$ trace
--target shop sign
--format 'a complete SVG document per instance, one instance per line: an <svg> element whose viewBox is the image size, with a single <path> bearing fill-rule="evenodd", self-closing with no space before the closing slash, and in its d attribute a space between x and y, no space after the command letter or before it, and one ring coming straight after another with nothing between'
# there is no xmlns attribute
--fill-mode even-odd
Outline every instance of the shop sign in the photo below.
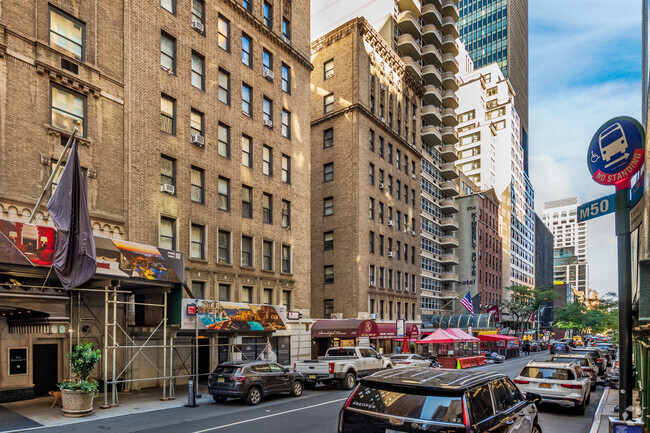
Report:
<svg viewBox="0 0 650 433"><path fill-rule="evenodd" d="M19 348L9 348L9 375L27 375L27 347L21 347Z"/></svg>
<svg viewBox="0 0 650 433"><path fill-rule="evenodd" d="M231 332L268 331L286 330L286 306L270 305L235 303L231 303L212 300L194 299L183 299L181 329L195 329L195 326L200 330L207 330ZM190 313L191 310L199 320L195 325L195 318ZM195 305L194 309L190 310L190 305Z"/></svg>

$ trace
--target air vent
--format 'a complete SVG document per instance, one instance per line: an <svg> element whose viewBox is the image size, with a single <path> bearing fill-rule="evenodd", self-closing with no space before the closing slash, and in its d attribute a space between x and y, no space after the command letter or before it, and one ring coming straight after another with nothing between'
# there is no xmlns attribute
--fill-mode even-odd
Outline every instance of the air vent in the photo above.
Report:
<svg viewBox="0 0 650 433"><path fill-rule="evenodd" d="M73 73L78 75L79 73L79 66L76 64L64 58L61 58L61 68L69 71Z"/></svg>

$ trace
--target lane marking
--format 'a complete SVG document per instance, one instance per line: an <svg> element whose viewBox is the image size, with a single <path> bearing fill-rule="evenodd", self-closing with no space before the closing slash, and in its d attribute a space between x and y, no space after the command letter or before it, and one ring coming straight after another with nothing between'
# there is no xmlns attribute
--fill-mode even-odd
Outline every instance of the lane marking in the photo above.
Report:
<svg viewBox="0 0 650 433"><path fill-rule="evenodd" d="M609 396L610 388L606 387L608 388L604 388L599 404L594 414L594 419L589 433L595 433L599 430L601 422L602 417L602 413L601 408L603 404L606 399L606 396Z"/></svg>
<svg viewBox="0 0 650 433"><path fill-rule="evenodd" d="M196 431L192 433L204 433L238 425L273 417L286 414L300 411L330 404L347 400L348 396L344 398L317 404L295 409L293 409L273 414L236 422L224 425L214 427L207 429Z"/></svg>

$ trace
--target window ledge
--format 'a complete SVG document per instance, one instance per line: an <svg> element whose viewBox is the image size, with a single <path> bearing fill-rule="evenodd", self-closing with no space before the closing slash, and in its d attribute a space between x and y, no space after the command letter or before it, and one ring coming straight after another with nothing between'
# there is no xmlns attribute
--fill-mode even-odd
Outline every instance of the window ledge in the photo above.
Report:
<svg viewBox="0 0 650 433"><path fill-rule="evenodd" d="M241 265L240 268L243 270L253 270L254 272L255 268L252 266Z"/></svg>
<svg viewBox="0 0 650 433"><path fill-rule="evenodd" d="M188 258L188 261L195 263L202 263L207 264L209 263L208 260L204 259L196 258L190 258L192 257Z"/></svg>
<svg viewBox="0 0 650 433"><path fill-rule="evenodd" d="M51 125L45 124L44 127L48 131L48 135L56 137L67 137L71 135L69 131L58 128ZM76 135L75 138L80 144L90 147L92 143L92 141L86 138Z"/></svg>
<svg viewBox="0 0 650 433"><path fill-rule="evenodd" d="M230 263L216 261L215 263L219 266L232 268L234 264Z"/></svg>
<svg viewBox="0 0 650 433"><path fill-rule="evenodd" d="M281 275L288 276L293 276L293 273L291 272L281 272Z"/></svg>
<svg viewBox="0 0 650 433"><path fill-rule="evenodd" d="M275 272L274 270L262 269L261 272L269 274L274 274Z"/></svg>

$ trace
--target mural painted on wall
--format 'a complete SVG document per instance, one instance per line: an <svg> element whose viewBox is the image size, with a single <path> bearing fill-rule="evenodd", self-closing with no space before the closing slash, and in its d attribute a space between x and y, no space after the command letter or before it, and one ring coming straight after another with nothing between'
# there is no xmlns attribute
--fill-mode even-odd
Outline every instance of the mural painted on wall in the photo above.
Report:
<svg viewBox="0 0 650 433"><path fill-rule="evenodd" d="M192 304L196 305L196 310L199 321L197 325L199 330L209 330L229 332L266 331L286 330L286 308L282 306L223 302L213 300L191 299L183 299L182 306L182 329L195 329L194 316L187 316L187 305Z"/></svg>
<svg viewBox="0 0 650 433"><path fill-rule="evenodd" d="M55 230L51 227L41 226L6 220L0 220L0 263L5 263L19 265L48 267L52 265L54 254L54 242Z"/></svg>

